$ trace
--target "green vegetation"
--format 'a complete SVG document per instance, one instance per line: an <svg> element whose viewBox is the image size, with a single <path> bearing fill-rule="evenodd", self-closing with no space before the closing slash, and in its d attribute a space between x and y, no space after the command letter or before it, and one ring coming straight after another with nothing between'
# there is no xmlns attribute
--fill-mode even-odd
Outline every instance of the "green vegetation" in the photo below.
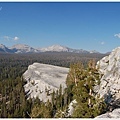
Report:
<svg viewBox="0 0 120 120"><path fill-rule="evenodd" d="M72 96L73 94L73 99L76 99L77 103L74 106L74 112L72 116L70 117L81 118L93 118L105 112L106 106L105 102L97 96L95 98L94 86L100 83L99 80L100 80L98 71L95 67L95 62L91 60L88 64L88 67L84 68L82 64L83 63L79 63L71 65L70 71L67 80L67 84L68 88L72 86L71 90Z"/></svg>
<svg viewBox="0 0 120 120"><path fill-rule="evenodd" d="M94 85L98 84L100 83L99 78L100 80L99 75L97 70L95 67L95 61L90 61L93 57L94 60L98 60L105 55L91 54L84 54L62 53L58 53L54 52L56 53L52 53L30 54L0 54L0 118L31 118L29 117L36 118L53 118L66 117L68 113L68 106L72 100L76 99L78 103L74 105L75 109L73 115L68 117L75 117L75 118L79 117L83 118L84 117L94 117L102 113L104 113L106 106L102 99L99 99L99 97L95 97L95 94L93 90ZM52 94L51 93L52 101L48 101L44 103L37 98L35 99L27 99L27 95L24 90L23 86L27 83L23 80L22 75L30 64L35 63L33 62L37 62L55 65L67 67L71 67L67 78L66 84L67 82L67 87L64 91L63 95L62 92L62 86L60 86L59 90L55 92L54 90ZM88 60L90 62L87 64ZM80 61L82 62L77 62Z"/></svg>

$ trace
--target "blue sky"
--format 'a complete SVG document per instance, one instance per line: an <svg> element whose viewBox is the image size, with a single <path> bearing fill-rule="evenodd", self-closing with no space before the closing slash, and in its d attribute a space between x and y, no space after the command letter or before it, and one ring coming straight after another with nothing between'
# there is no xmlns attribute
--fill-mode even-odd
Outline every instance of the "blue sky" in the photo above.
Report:
<svg viewBox="0 0 120 120"><path fill-rule="evenodd" d="M65 46L67 46L73 48L89 50L96 50L104 53L110 51L116 47L120 46L120 3L118 2L113 3L107 2L108 3L102 2L104 3L95 2L97 3L91 2L92 3L84 2L79 2L73 3L66 2L68 3L62 2L61 3L55 2L57 3L50 2L52 3L35 2L29 3L31 2L24 2L22 3L16 2L6 3L0 2L0 43L5 45L7 46L11 46L15 44L26 44L33 47L46 47L55 44L59 44Z"/></svg>

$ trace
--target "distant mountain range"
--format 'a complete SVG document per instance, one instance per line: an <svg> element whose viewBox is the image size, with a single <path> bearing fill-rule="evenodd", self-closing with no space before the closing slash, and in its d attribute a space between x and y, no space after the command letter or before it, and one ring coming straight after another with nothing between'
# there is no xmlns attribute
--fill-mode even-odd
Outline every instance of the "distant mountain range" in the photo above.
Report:
<svg viewBox="0 0 120 120"><path fill-rule="evenodd" d="M34 53L49 52L65 52L80 53L100 53L94 50L92 51L88 51L81 49L74 49L67 47L59 45L54 45L44 48L34 48L24 44L18 44L14 45L11 47L6 47L5 45L1 44L0 45L0 52L5 53Z"/></svg>

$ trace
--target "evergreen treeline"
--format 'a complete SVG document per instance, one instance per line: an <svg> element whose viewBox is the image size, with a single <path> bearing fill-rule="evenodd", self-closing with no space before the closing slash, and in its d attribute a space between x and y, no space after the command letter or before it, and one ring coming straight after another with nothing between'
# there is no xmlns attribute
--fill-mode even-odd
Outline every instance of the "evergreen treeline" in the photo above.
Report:
<svg viewBox="0 0 120 120"><path fill-rule="evenodd" d="M23 54L0 54L0 67L1 65L5 65L7 66L8 64L12 66L11 67L18 65L22 65L24 68L24 66L29 67L27 66L35 62L43 63L48 64L60 66L69 67L71 63L78 63L76 62L80 61L84 64L86 64L89 60L94 59L97 61L104 57L105 56L107 55L105 54L96 54L98 53L85 54L64 52L45 52L45 53Z"/></svg>
<svg viewBox="0 0 120 120"><path fill-rule="evenodd" d="M10 118L16 117L14 118L21 117L28 117L26 113L27 109L29 112L29 108L26 107L28 107L27 104L31 105L28 103L30 102L26 100L25 94L23 86L24 84L23 80L19 77L15 78L17 79L9 79L2 81L0 81L0 90L1 88L0 95L0 117L7 118L7 117Z"/></svg>
<svg viewBox="0 0 120 120"><path fill-rule="evenodd" d="M87 66L87 62L92 58L95 58L95 60L99 59L103 56L98 57L98 56L94 54L93 56L76 54L76 56L72 54L68 53L46 53L42 54L19 54L21 55L13 54L0 54L0 117L3 118L27 118L32 117L32 118L36 117L41 118L50 118L57 117L55 118L64 117L94 117L104 112L105 108L106 107L104 102L99 97L95 98L94 96L95 94L93 91L93 87L95 84L99 84L99 75L96 69L95 68L95 62L90 61L88 65ZM62 87L60 86L59 90L56 92L51 93L52 101L48 101L45 103L41 102L38 98L34 99L28 99L27 101L27 96L24 90L24 86L26 82L22 79L22 75L30 64L35 63L33 62L38 62L56 65L68 67L70 67L70 70L67 79L67 88L66 88L64 93L62 95ZM74 105L75 109L73 116L67 116L68 110L68 106L72 100L73 100L76 99L78 103ZM78 63L79 60L84 61L82 65L82 63Z"/></svg>
<svg viewBox="0 0 120 120"><path fill-rule="evenodd" d="M71 65L69 73L67 79L67 88L70 89L68 93L72 94L72 99L75 99L77 102L78 103L74 104L74 111L72 117L79 118L93 118L105 112L107 108L107 106L102 98L101 100L98 95L97 96L94 90L94 86L100 84L100 77L98 71L95 66L96 66L95 62L94 60L90 60L88 63L87 67L85 68L81 62L77 63L78 64L73 64Z"/></svg>
<svg viewBox="0 0 120 120"><path fill-rule="evenodd" d="M31 117L45 117L64 118L87 118L93 118L105 112L106 112L107 106L102 98L100 99L96 94L94 91L94 86L100 84L100 77L98 71L95 66L95 61L91 60L92 61L89 61L87 66L85 68L81 62L73 64L71 64L69 73L67 79L66 84L67 82L67 87L62 95L62 89L61 85L59 89L57 92L53 92L52 95L52 101L50 104L49 100L47 103L37 103L33 108L31 112ZM74 109L74 111L72 115L69 115L68 112L69 111L68 107L71 101L72 101L76 99L77 103L73 105Z"/></svg>

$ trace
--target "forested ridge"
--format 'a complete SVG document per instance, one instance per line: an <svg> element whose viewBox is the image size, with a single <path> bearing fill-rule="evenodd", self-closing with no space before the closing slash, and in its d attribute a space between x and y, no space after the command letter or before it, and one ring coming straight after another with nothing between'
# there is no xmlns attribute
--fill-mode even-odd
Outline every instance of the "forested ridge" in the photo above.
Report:
<svg viewBox="0 0 120 120"><path fill-rule="evenodd" d="M93 91L93 86L96 84L99 84L99 75L96 70L94 66L95 66L96 62L104 56L106 55L102 54L91 54L59 53L55 52L51 53L47 52L46 53L34 54L0 54L0 117L5 118L22 118L37 117L41 118L66 117L94 117L102 113L104 113L106 106L102 99L96 98L94 97L95 93ZM41 102L38 98L34 99L31 99L27 100L27 96L24 90L24 86L26 82L23 80L22 75L27 69L29 65L35 63L33 62L38 62L48 64L60 66L69 67L70 69L67 79L66 84L67 82L67 87L62 95L62 91L61 85L58 91L51 94L52 100L52 102L48 101L45 103ZM68 106L73 99L77 99L77 103L75 106L75 110L72 116L67 116L68 108ZM89 60L94 59L94 62ZM99 104L97 106L97 103L101 103ZM96 82L95 80L97 80L97 83ZM89 105L88 103L89 100ZM82 105L82 110L81 108Z"/></svg>

